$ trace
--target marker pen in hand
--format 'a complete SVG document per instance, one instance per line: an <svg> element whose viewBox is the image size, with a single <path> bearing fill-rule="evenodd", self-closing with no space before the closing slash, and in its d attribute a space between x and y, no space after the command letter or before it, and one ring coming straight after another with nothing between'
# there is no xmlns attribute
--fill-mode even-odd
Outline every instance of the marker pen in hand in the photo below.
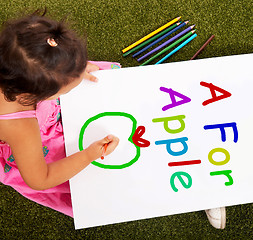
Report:
<svg viewBox="0 0 253 240"><path fill-rule="evenodd" d="M103 160L105 156L105 153L107 149L108 145L108 143L104 144L103 146L101 159Z"/></svg>

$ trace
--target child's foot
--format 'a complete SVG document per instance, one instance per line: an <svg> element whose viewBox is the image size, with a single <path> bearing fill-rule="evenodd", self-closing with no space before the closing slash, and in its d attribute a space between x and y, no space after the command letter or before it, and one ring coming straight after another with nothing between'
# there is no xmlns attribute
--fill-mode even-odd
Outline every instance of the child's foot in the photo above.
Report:
<svg viewBox="0 0 253 240"><path fill-rule="evenodd" d="M219 207L221 208L217 208L205 210L208 219L211 225L215 228L220 229L224 229L226 224L226 211L225 207Z"/></svg>

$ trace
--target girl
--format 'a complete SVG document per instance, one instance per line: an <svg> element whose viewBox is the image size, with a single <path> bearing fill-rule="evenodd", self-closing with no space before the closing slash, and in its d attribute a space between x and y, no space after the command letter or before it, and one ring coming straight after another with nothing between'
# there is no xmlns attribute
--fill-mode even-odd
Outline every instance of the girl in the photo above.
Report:
<svg viewBox="0 0 253 240"><path fill-rule="evenodd" d="M10 186L29 199L73 217L68 180L82 170L90 163L101 156L104 144L108 144L106 154L110 154L116 147L119 141L117 137L110 135L92 144L86 149L66 158L65 152L63 133L60 116L60 106L56 99L76 86L85 78L92 81L98 81L90 72L100 69L104 69L121 66L117 63L97 62L87 62L87 54L85 45L72 31L68 29L63 22L57 22L45 17L45 11L42 16L37 16L38 11L31 15L15 21L11 21L6 23L0 36L0 166L0 182ZM215 228L225 228L225 207L206 211L209 220Z"/></svg>
<svg viewBox="0 0 253 240"><path fill-rule="evenodd" d="M24 196L38 203L73 217L69 185L68 180L82 170L90 163L101 156L104 144L108 144L106 155L111 153L116 147L119 141L117 137L110 135L90 145L87 149L67 157L65 155L63 132L60 117L60 106L56 99L62 94L66 93L79 84L85 78L92 81L96 81L95 77L89 73L95 70L105 69L117 63L98 62L97 66L87 61L87 54L85 45L72 31L67 28L63 22L56 22L44 16L39 16L38 11L31 15L17 20L6 22L0 36L0 141L0 182L12 187Z"/></svg>

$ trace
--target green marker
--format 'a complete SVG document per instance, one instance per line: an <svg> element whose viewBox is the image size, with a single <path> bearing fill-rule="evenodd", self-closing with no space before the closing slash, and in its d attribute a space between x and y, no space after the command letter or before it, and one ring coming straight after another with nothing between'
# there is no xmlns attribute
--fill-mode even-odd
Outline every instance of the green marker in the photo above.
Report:
<svg viewBox="0 0 253 240"><path fill-rule="evenodd" d="M175 46L176 45L184 40L193 34L196 30L193 30L191 31L172 44L170 45L166 48L149 59L145 62L140 65L141 66L147 65L150 62L164 53Z"/></svg>
<svg viewBox="0 0 253 240"><path fill-rule="evenodd" d="M170 27L166 29L160 33L145 41L141 44L130 50L123 54L123 57L125 57L137 50L141 48L147 44L153 41L166 33L178 26L181 22L177 23L174 24Z"/></svg>

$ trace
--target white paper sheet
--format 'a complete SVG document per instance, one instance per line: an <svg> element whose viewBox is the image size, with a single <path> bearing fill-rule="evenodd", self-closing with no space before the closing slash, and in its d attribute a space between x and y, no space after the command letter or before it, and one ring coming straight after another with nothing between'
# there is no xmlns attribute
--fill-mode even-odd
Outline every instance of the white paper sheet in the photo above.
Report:
<svg viewBox="0 0 253 240"><path fill-rule="evenodd" d="M75 225L76 229L181 213L217 207L248 203L253 202L252 178L253 164L252 150L253 122L252 92L253 88L253 73L252 68L253 54L241 55L147 66L98 71L94 73L99 79L98 83L84 81L77 87L67 94L61 97L62 115L67 156L79 151L79 140L82 148L86 148L91 143L104 137L108 134L114 134L120 138L120 144L114 152L103 160L99 159L94 163L90 165L70 180ZM184 115L185 130L173 134L166 131L162 121L158 119L172 116ZM132 132L139 126L145 126L145 132L142 137L150 142L150 146L145 148L136 147L130 140ZM200 85L200 82L216 86L228 92L232 95L204 106L203 102L214 97L222 96L223 92L215 91L212 96L210 87ZM160 90L161 87L175 93L174 98L177 103L184 99L178 93L189 98L189 102L162 111L163 107L172 103L173 94ZM198 159L202 162L189 165L175 166L168 166L170 164ZM178 120L168 122L171 129L179 129L181 125ZM232 124L231 126L219 125L212 129L203 129L214 125L223 123ZM224 130L226 139L222 142L222 129ZM228 187L224 184L229 181L229 175L231 179ZM169 144L172 138L176 143ZM235 136L238 130L238 141ZM179 181L180 173L183 181ZM81 128L85 131L80 135Z"/></svg>

